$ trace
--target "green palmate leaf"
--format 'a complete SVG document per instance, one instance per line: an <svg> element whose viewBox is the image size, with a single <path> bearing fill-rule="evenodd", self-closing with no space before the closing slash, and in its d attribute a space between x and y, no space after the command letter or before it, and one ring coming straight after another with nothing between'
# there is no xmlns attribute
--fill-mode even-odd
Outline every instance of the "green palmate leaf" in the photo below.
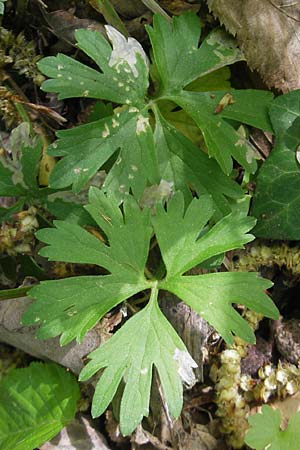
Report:
<svg viewBox="0 0 300 450"><path fill-rule="evenodd" d="M86 208L107 237L109 246L82 228L78 225L64 222L56 222L56 228L40 230L37 235L43 241L50 245L41 250L41 254L52 260L82 263L87 264L95 264L108 270L111 275L88 276L78 277L56 281L46 281L32 289L31 296L42 300L33 303L26 312L23 318L23 323L27 324L43 322L38 335L42 338L47 338L62 333L61 343L65 344L76 337L80 341L88 330L109 310L127 298L146 288L148 284L144 277L144 270L147 258L151 232L149 214L149 209L141 213L135 201L129 196L125 203L123 216L116 201L93 187L90 191L90 205ZM134 235L135 245L131 244Z"/></svg>
<svg viewBox="0 0 300 450"><path fill-rule="evenodd" d="M296 412L290 419L287 427L283 432L281 429L281 415L279 410L275 410L266 405L262 405L262 412L251 416L248 420L251 426L251 428L246 435L245 440L246 444L252 448L258 450L263 450L267 448L270 450L296 450L299 448L300 432L300 413Z"/></svg>
<svg viewBox="0 0 300 450"><path fill-rule="evenodd" d="M199 263L210 262L228 250L241 247L253 237L246 232L253 226L254 219L245 217L244 211L227 216L208 231L207 223L213 214L213 202L210 196L206 195L193 199L185 212L183 193L175 193L166 210L159 204L151 213L147 207L142 211L131 195L127 196L121 209L116 199L95 188L90 189L90 203L86 209L100 228L101 240L77 225L58 221L53 229L45 229L38 232L38 237L48 245L41 250L41 254L52 260L61 260L86 264L94 264L109 271L107 275L86 276L43 282L31 290L31 294L36 300L30 305L22 320L28 325L42 323L38 335L41 339L61 334L61 343L65 344L76 338L80 341L85 334L110 309L139 292L151 289L151 297L148 305L132 318L106 343L91 355L91 361L82 372L81 379L87 379L99 370L104 369L96 390L93 406L93 415L97 416L105 410L123 380L126 386L122 395L120 415L121 429L124 434L129 434L149 411L149 400L153 365L157 369L166 403L171 416L178 417L182 404L182 388L180 379L190 386L196 381L192 369L195 365L180 339L160 311L157 300L158 289L167 290L176 295L209 321L220 333L229 344L233 341L233 333L250 342L254 339L253 333L247 324L232 307L232 302L237 302L269 317L277 318L277 310L263 290L271 286L271 282L261 279L255 274L231 273L217 273L197 276L181 275ZM165 280L146 280L144 273L152 234L151 221L167 271Z"/></svg>
<svg viewBox="0 0 300 450"><path fill-rule="evenodd" d="M42 88L48 92L58 92L61 99L73 97L86 97L102 99L124 104L132 104L139 107L144 104L144 99L148 86L148 69L144 59L141 55L142 49L134 47L119 33L115 30L119 47L113 51L108 43L100 33L93 31L82 29L75 32L78 47L94 60L102 71L102 73L60 53L55 57L48 57L41 60L38 64L39 70L53 79L43 82ZM129 54L133 57L128 58Z"/></svg>
<svg viewBox="0 0 300 450"><path fill-rule="evenodd" d="M79 387L72 374L54 364L32 363L28 368L12 370L0 383L0 447L4 450L32 450L53 437L70 421L74 418L76 410L76 404L79 398Z"/></svg>
<svg viewBox="0 0 300 450"><path fill-rule="evenodd" d="M126 385L122 398L120 413L120 424L122 434L126 435L131 433L141 421L143 417L148 415L153 366L157 369L166 402L171 416L176 419L181 412L182 404L182 377L187 384L196 381L191 368L196 366L187 351L185 346L175 331L161 312L156 301L157 290L155 286L152 290L152 297L148 305L131 319L107 342L97 350L90 354L91 360L81 373L80 379L85 380L89 378L99 370L105 368L95 392L92 411L93 416L98 416L104 412L114 396L120 382L124 378Z"/></svg>
<svg viewBox="0 0 300 450"><path fill-rule="evenodd" d="M270 107L270 116L275 132L276 139L274 149L258 173L257 182L257 186L254 197L252 214L259 219L255 230L256 236L276 239L281 239L298 240L300 237L300 228L299 224L300 214L300 169L298 159L298 152L297 148L300 143L300 91L295 91L276 99Z"/></svg>
<svg viewBox="0 0 300 450"><path fill-rule="evenodd" d="M167 97L176 103L184 109L193 119L201 130L210 155L216 159L224 172L228 174L232 171L232 157L236 160L244 167L251 172L255 172L257 155L253 146L228 123L225 119L230 119L270 131L272 128L268 118L267 108L272 100L272 94L268 92L251 90L243 91L236 91L232 90L228 92L190 92L182 91L180 94ZM228 95L229 100L227 104L221 104Z"/></svg>
<svg viewBox="0 0 300 450"><path fill-rule="evenodd" d="M148 179L151 185L158 181L158 170L153 145L153 136L146 111L140 112L135 108L131 108L113 116L69 130L57 132L58 140L52 146L49 153L54 156L66 156L57 163L50 176L50 186L54 188L61 188L73 184L74 191L78 192L106 161L120 148L120 153L106 182L107 189L111 186L119 196L129 192L130 187L136 196L140 196L144 190Z"/></svg>
<svg viewBox="0 0 300 450"><path fill-rule="evenodd" d="M209 194L213 197L214 206L221 216L229 213L231 209L229 205L228 199L232 199L237 200L243 196L240 186L224 174L216 162L208 157L205 153L195 146L165 120L157 110L156 113L156 123L154 135L155 145L159 150L158 155L159 169L162 179L173 182L176 190L183 192L187 205L191 198L190 186L191 186L197 191L198 195Z"/></svg>
<svg viewBox="0 0 300 450"><path fill-rule="evenodd" d="M196 265L234 248L242 248L245 243L251 241L254 237L246 233L255 223L250 217L228 215L208 231L199 237L199 233L212 215L212 208L208 197L193 200L184 215L183 198L179 193L169 202L167 212L161 207L157 206L157 215L152 218L155 232L167 271L166 279L158 286L175 294L207 320L222 336L228 344L233 342L232 332L249 342L254 342L255 338L251 329L247 324L232 307L232 303L240 303L271 318L277 317L277 311L273 303L261 292L273 284L269 281L258 278L256 274L223 273L195 276L182 276L182 274ZM252 287L250 292L244 288L247 284Z"/></svg>
<svg viewBox="0 0 300 450"><path fill-rule="evenodd" d="M226 65L231 64L239 60L244 59L242 54L235 44L233 40L227 37L225 33L219 30L215 31L209 35L198 49L200 33L201 32L199 18L194 14L189 12L173 18L173 23L171 24L165 19L159 15L154 16L153 24L153 28L146 26L153 48L154 58L163 88L163 92L173 92L181 89L201 75L203 76Z"/></svg>

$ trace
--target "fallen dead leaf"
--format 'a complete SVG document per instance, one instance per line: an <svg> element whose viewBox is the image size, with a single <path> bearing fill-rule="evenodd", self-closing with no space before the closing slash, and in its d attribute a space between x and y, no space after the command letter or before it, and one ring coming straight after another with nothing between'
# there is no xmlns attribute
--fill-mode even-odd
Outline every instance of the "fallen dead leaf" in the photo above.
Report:
<svg viewBox="0 0 300 450"><path fill-rule="evenodd" d="M283 92L289 91L300 88L300 5L299 1L274 0L222 0L207 0L209 8L231 34L235 35L245 55L249 67L258 71L269 88L273 87Z"/></svg>

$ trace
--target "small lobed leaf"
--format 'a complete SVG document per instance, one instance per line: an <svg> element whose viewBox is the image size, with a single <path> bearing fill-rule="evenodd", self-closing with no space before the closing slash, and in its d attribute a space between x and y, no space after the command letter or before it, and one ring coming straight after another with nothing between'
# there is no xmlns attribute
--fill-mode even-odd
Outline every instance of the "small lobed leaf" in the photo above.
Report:
<svg viewBox="0 0 300 450"><path fill-rule="evenodd" d="M22 369L16 369L10 372L0 383L0 447L4 450L32 450L53 437L70 421L74 418L76 411L76 404L80 395L78 385L73 375L55 364L48 364L33 362L29 367Z"/></svg>
<svg viewBox="0 0 300 450"><path fill-rule="evenodd" d="M296 450L299 448L300 430L300 413L297 412L291 416L287 427L283 432L280 427L281 421L281 415L279 410L274 409L267 405L263 405L261 412L249 417L248 421L251 427L247 433L245 439L246 444L252 448L258 450L263 450L267 448L271 450L283 450L287 449L292 450Z"/></svg>

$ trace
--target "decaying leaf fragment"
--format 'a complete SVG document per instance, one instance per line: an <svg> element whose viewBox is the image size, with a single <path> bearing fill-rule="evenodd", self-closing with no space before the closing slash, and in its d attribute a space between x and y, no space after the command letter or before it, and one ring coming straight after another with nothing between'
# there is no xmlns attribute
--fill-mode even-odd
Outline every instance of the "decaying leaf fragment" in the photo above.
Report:
<svg viewBox="0 0 300 450"><path fill-rule="evenodd" d="M241 47L244 52L249 67L258 71L269 87L274 87L283 92L289 91L300 88L300 68L299 64L300 52L300 3L290 0L242 0L207 0L208 5L213 14L218 17L221 23L225 25L229 32L236 36Z"/></svg>

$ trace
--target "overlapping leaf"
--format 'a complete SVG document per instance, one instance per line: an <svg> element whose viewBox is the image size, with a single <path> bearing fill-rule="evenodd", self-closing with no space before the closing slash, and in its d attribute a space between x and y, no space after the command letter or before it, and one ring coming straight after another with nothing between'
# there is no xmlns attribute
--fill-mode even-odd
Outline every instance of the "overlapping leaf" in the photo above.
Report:
<svg viewBox="0 0 300 450"><path fill-rule="evenodd" d="M168 98L176 103L184 109L192 118L201 130L210 155L216 159L222 169L226 174L230 174L232 167L232 157L249 171L254 173L256 169L256 160L258 156L253 146L224 119L230 119L266 130L271 131L272 129L268 116L267 108L272 100L272 94L268 92L251 90L243 91L236 91L232 90L227 92L223 91L210 92L189 92L183 91L179 94L174 96L168 96ZM220 106L220 104L227 95L231 99L227 104ZM218 107L220 107L220 112L218 112Z"/></svg>
<svg viewBox="0 0 300 450"><path fill-rule="evenodd" d="M76 404L80 396L78 384L72 374L64 369L54 364L35 363L26 368L13 370L0 382L0 447L4 450L30 450L39 446L56 435L66 424L74 418L76 411Z"/></svg>
<svg viewBox="0 0 300 450"><path fill-rule="evenodd" d="M166 121L158 111L156 117L156 123L154 137L156 147L159 148L158 157L159 169L162 179L172 181L176 190L183 192L187 205L191 199L190 187L196 190L199 195L206 194L210 194L213 199L215 207L220 216L228 214L231 210L228 199L232 199L236 200L242 197L243 193L239 185L224 174L216 162L194 145Z"/></svg>
<svg viewBox="0 0 300 450"><path fill-rule="evenodd" d="M195 14L188 12L177 17L174 17L172 24L159 15L154 15L153 28L147 25L147 30L152 44L155 62L160 76L164 92L175 92L181 89L200 76L203 76L220 68L240 60L244 59L242 53L237 47L234 41L223 32L219 30L212 32L206 39L198 49L201 30L199 19Z"/></svg>

